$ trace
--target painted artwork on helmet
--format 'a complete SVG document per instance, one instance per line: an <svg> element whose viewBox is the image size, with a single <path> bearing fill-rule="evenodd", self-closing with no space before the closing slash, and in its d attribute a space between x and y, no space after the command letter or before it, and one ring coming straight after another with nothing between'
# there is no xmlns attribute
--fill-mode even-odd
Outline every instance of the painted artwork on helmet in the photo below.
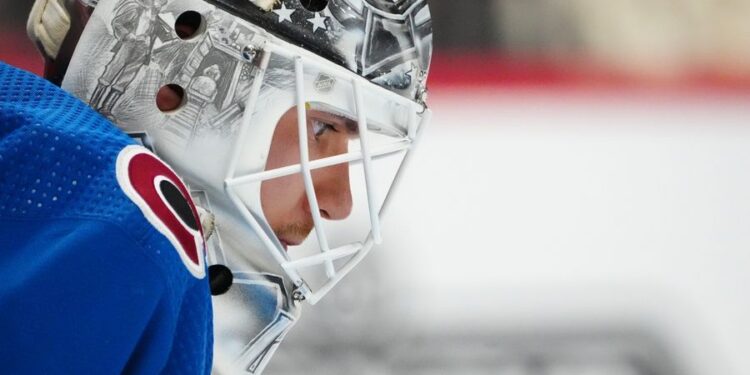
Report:
<svg viewBox="0 0 750 375"><path fill-rule="evenodd" d="M84 41L99 46L106 44L110 46L104 55L88 56L94 63L83 68L97 69L96 79L81 86L81 78L91 71L71 72L64 83L101 113L121 125L130 133L150 133L156 128L166 129L174 135L166 138L182 149L188 147L192 139L207 131L213 131L226 137L231 136L242 113L240 103L246 97L252 77L252 65L241 59L241 48L251 43L254 33L238 23L234 17L229 17L202 2L200 8L204 23L195 37L183 41L173 29L177 19L185 10L171 8L165 0L127 0L118 3L100 2L98 8L112 6L112 12L96 12L92 21L108 32ZM180 109L171 113L161 113L155 106L155 94L166 82L185 88L185 99Z"/></svg>
<svg viewBox="0 0 750 375"><path fill-rule="evenodd" d="M157 128L171 132L170 147L188 149L193 139L208 132L227 138L234 135L241 119L257 67L248 52L260 44L258 34L263 31L226 12L241 10L246 19L264 26L281 37L303 34L313 50L322 51L322 55L388 89L415 100L424 100L425 82L431 50L431 22L425 1L333 0L321 12L312 12L304 8L299 0L283 0L271 12L263 12L247 1L213 0L214 6L202 1L172 3L168 0L105 0L99 2L89 26L99 29L97 33L87 33L80 42L93 48L82 48L74 59L85 60L88 64L71 64L80 70L71 70L62 85L131 133L148 133ZM185 100L180 109L171 113L162 113L155 108L155 93L166 83L178 85L185 89ZM201 14L201 22L194 37L180 38L174 29L179 17L190 10ZM383 9L404 12L400 17L385 13ZM285 80L290 90L293 76ZM289 72L284 65L277 72Z"/></svg>

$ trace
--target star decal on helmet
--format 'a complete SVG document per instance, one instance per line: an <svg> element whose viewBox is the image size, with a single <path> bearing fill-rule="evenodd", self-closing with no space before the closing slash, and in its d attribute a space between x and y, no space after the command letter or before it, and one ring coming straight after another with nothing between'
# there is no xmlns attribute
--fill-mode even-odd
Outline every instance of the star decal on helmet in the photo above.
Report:
<svg viewBox="0 0 750 375"><path fill-rule="evenodd" d="M313 32L316 32L319 28L322 29L327 30L327 28L326 21L328 17L327 16L323 16L322 17L320 13L315 13L315 14L314 18L307 19L308 22L312 24L313 30Z"/></svg>
<svg viewBox="0 0 750 375"><path fill-rule="evenodd" d="M284 3L282 3L281 8L273 10L273 11L277 16L278 14L278 22L281 23L285 21L287 21L291 23L293 23L292 19L291 18L292 14L297 10L293 9L288 9Z"/></svg>

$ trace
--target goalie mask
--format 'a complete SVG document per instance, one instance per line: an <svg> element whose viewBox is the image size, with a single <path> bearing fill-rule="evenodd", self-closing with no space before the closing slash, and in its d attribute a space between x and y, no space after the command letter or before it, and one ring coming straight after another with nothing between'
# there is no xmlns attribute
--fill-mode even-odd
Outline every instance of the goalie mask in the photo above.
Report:
<svg viewBox="0 0 750 375"><path fill-rule="evenodd" d="M291 323L298 300L315 304L359 262L383 236L381 219L431 113L424 104L432 36L429 10L424 0L202 0L70 0L94 9L77 45L61 86L82 99L167 161L187 183L197 205L214 215L216 229L208 241L208 263L226 265L234 275L234 284L226 295L214 300L215 313L242 320L234 311L244 307L257 316L265 315L247 298L261 289L276 291L280 297L273 301L287 314L268 315L279 325ZM228 340L227 351L215 351L218 364L224 352L240 353L247 371L263 367L257 353L248 353L248 341L239 336ZM158 103L159 93L166 90L178 99L175 106L166 108ZM284 329L278 329L263 346L265 355ZM219 336L224 324L218 316L215 320Z"/></svg>

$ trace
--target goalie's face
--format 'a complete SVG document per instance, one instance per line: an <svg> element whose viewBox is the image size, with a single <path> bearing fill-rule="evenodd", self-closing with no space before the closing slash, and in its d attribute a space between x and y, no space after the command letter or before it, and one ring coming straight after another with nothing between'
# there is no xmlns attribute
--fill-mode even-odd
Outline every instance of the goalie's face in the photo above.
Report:
<svg viewBox="0 0 750 375"><path fill-rule="evenodd" d="M305 190L304 180L301 175L297 174L262 182L261 188L261 203L267 221L284 248L301 244L314 228L310 205ZM311 161L348 153L349 141L357 135L357 124L349 119L322 111L307 110L307 142ZM352 211L352 196L350 188L349 165L344 163L312 171L313 184L317 197L319 211L322 218L329 220L339 220L346 219ZM297 107L293 107L282 116L274 132L266 166L269 170L300 163Z"/></svg>

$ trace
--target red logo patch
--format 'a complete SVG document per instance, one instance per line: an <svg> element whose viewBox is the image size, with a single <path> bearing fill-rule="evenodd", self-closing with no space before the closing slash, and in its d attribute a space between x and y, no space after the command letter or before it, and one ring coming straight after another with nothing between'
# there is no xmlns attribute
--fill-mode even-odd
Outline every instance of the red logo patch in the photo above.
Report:
<svg viewBox="0 0 750 375"><path fill-rule="evenodd" d="M142 146L128 146L121 151L117 161L117 179L124 192L141 210L150 223L172 243L186 267L197 278L205 278L204 250L205 246L200 225L199 215L184 184L171 168Z"/></svg>

